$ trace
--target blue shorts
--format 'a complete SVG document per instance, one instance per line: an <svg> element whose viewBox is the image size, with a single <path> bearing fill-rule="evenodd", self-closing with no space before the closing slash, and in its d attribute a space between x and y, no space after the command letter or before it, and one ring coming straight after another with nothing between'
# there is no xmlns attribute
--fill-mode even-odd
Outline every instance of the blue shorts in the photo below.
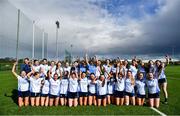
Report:
<svg viewBox="0 0 180 116"><path fill-rule="evenodd" d="M67 94L60 94L59 97L62 98L67 98Z"/></svg>
<svg viewBox="0 0 180 116"><path fill-rule="evenodd" d="M30 96L33 97L40 97L40 93L38 93L30 92Z"/></svg>
<svg viewBox="0 0 180 116"><path fill-rule="evenodd" d="M124 96L134 97L134 93L127 92L123 93L126 95Z"/></svg>
<svg viewBox="0 0 180 116"><path fill-rule="evenodd" d="M114 96L118 98L124 98L124 91L115 91Z"/></svg>
<svg viewBox="0 0 180 116"><path fill-rule="evenodd" d="M79 92L79 97L87 97L88 96L88 92Z"/></svg>
<svg viewBox="0 0 180 116"><path fill-rule="evenodd" d="M18 91L18 97L23 97L21 98L28 97L29 97L29 91Z"/></svg>
<svg viewBox="0 0 180 116"><path fill-rule="evenodd" d="M60 97L58 95L54 95L50 94L49 97L49 98L53 98L54 99Z"/></svg>
<svg viewBox="0 0 180 116"><path fill-rule="evenodd" d="M50 95L48 94L42 94L41 92L41 97L48 97Z"/></svg>
<svg viewBox="0 0 180 116"><path fill-rule="evenodd" d="M148 93L148 98L159 98L159 93L156 93L152 94Z"/></svg>
<svg viewBox="0 0 180 116"><path fill-rule="evenodd" d="M97 99L104 99L108 96L105 95L97 95Z"/></svg>
<svg viewBox="0 0 180 116"><path fill-rule="evenodd" d="M114 96L114 94L106 94L109 96Z"/></svg>
<svg viewBox="0 0 180 116"><path fill-rule="evenodd" d="M137 98L146 98L146 95L143 95L137 94Z"/></svg>
<svg viewBox="0 0 180 116"><path fill-rule="evenodd" d="M68 92L67 96L68 94L68 98L73 99L78 98L78 92Z"/></svg>
<svg viewBox="0 0 180 116"><path fill-rule="evenodd" d="M96 93L94 93L88 92L88 96L96 96Z"/></svg>
<svg viewBox="0 0 180 116"><path fill-rule="evenodd" d="M167 82L166 78L161 78L163 79L159 79L158 82L159 84L166 83Z"/></svg>

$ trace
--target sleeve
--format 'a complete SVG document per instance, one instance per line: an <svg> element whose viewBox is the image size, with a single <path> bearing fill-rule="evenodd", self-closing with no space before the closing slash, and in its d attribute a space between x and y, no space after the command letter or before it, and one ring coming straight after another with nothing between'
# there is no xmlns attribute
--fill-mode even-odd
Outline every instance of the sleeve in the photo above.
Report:
<svg viewBox="0 0 180 116"><path fill-rule="evenodd" d="M21 78L18 74L17 79L19 80Z"/></svg>

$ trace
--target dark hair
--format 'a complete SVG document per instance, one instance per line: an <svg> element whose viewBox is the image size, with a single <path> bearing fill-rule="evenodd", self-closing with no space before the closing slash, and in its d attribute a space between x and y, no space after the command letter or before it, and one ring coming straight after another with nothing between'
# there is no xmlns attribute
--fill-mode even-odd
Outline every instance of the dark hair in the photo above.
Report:
<svg viewBox="0 0 180 116"><path fill-rule="evenodd" d="M102 87L104 87L105 83L105 78L102 82ZM100 78L105 75L101 74L100 77Z"/></svg>
<svg viewBox="0 0 180 116"><path fill-rule="evenodd" d="M47 77L46 75L45 80L47 80L51 77L49 77L49 73L52 74L52 71L51 73L49 69L47 72Z"/></svg>
<svg viewBox="0 0 180 116"><path fill-rule="evenodd" d="M95 74L94 73L90 73L90 75L94 75L95 77Z"/></svg>
<svg viewBox="0 0 180 116"><path fill-rule="evenodd" d="M24 57L24 60L28 60L30 59L26 57L25 59Z"/></svg>
<svg viewBox="0 0 180 116"><path fill-rule="evenodd" d="M39 60L35 59L34 62L34 63Z"/></svg>
<svg viewBox="0 0 180 116"><path fill-rule="evenodd" d="M44 57L43 61L46 60L47 61L46 57L45 59Z"/></svg>
<svg viewBox="0 0 180 116"><path fill-rule="evenodd" d="M39 72L36 72L32 75L35 76L39 74Z"/></svg>

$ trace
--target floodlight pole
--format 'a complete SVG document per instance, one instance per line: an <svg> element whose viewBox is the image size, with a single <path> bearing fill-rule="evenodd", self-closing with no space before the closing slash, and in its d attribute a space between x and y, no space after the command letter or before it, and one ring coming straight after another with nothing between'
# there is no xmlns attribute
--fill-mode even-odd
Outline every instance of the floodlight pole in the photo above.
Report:
<svg viewBox="0 0 180 116"><path fill-rule="evenodd" d="M45 37L44 29L43 29L42 42L42 60L44 57L44 50L45 52L44 48L45 50L44 46L45 42L44 43L45 39L44 37Z"/></svg>
<svg viewBox="0 0 180 116"><path fill-rule="evenodd" d="M18 59L19 45L19 38L20 24L20 9L18 9L18 16L17 29L17 36L16 49L16 60L18 63ZM18 70L18 65L16 68L17 72Z"/></svg>
<svg viewBox="0 0 180 116"><path fill-rule="evenodd" d="M34 59L35 53L34 55L35 48L34 50L35 45L34 47L35 34L35 21L33 21L33 26L32 39L32 60Z"/></svg>
<svg viewBox="0 0 180 116"><path fill-rule="evenodd" d="M56 58L58 61L58 31L60 26L59 25L59 21L56 21L55 23L57 27L56 28Z"/></svg>

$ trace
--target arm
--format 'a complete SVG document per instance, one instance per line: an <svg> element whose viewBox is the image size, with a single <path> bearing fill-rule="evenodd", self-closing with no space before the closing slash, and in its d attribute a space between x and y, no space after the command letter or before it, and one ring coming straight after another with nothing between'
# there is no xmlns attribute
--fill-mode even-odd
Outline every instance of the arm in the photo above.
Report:
<svg viewBox="0 0 180 116"><path fill-rule="evenodd" d="M15 77L18 77L18 75L15 71L15 70L17 63L18 62L15 62L12 69L12 72Z"/></svg>
<svg viewBox="0 0 180 116"><path fill-rule="evenodd" d="M29 79L34 72L35 71L32 71L27 74L27 78Z"/></svg>
<svg viewBox="0 0 180 116"><path fill-rule="evenodd" d="M87 53L85 55L85 60L87 65L89 65L89 63Z"/></svg>

